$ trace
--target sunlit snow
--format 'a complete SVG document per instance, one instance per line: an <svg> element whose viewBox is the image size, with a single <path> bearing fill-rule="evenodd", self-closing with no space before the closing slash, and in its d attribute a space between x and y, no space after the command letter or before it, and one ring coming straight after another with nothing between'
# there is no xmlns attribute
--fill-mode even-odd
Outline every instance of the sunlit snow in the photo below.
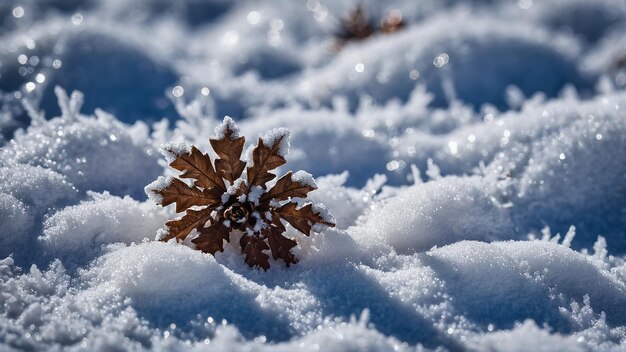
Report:
<svg viewBox="0 0 626 352"><path fill-rule="evenodd" d="M466 351L589 351L626 349L626 5L625 0L428 0L360 1L144 0L3 0L0 4L0 350L314 351ZM193 145L207 153L210 140L235 123L247 141L244 156L259 139L267 145L282 137L281 153L288 161L278 174L293 170L292 180L319 187L309 197L319 212L335 219L336 228L316 227L309 238L288 226L287 235L296 239L298 263L289 267L274 261L267 272L246 266L234 239L214 257L181 244L159 242L165 221L176 217L173 207L161 208L143 190L163 187L174 173L160 149L170 161ZM407 23L401 30L337 46L333 39L343 18L360 3L374 22L392 11Z"/></svg>

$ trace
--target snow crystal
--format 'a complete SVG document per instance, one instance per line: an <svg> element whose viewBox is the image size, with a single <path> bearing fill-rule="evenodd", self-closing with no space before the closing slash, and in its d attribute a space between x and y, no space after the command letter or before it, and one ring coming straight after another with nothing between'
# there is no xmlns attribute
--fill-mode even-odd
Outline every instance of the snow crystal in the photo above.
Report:
<svg viewBox="0 0 626 352"><path fill-rule="evenodd" d="M339 20L352 9L353 3L309 1L183 1L177 6L162 6L162 1L10 1L0 2L0 266L0 350L248 350L263 351L582 350L624 350L626 338L626 216L626 158L626 59L622 0L471 1L403 0L364 3L369 17L377 22L391 10L400 12L407 25L396 33L380 34L329 51ZM336 228L315 225L309 237L288 226L285 235L296 240L297 265L286 266L268 251L271 270L251 270L241 258L238 230L215 256L177 243L150 241L165 236L164 222L176 218L173 207L160 207L154 191L165 187L176 172L158 157L158 146L168 143L167 161L190 150L185 145L208 146L209 139L222 136L229 126L248 141L247 156L259 137L269 146L284 136L279 153L290 156L283 170L308 170L294 173L291 179L319 188L307 198L327 221L336 221ZM238 200L258 201L263 189L254 187ZM272 214L252 211L259 230ZM245 177L223 195L227 202Z"/></svg>
<svg viewBox="0 0 626 352"><path fill-rule="evenodd" d="M100 252L103 244L140 242L143 238L151 238L167 219L165 215L160 213L153 204L140 203L128 197L121 198L105 194L92 194L93 200L82 202L75 206L65 208L45 220L43 234L38 239L49 255L59 258L64 258L64 263L84 263ZM127 231L130 227L134 228L132 232Z"/></svg>
<svg viewBox="0 0 626 352"><path fill-rule="evenodd" d="M332 216L328 210L323 204L319 203L311 203L312 207L312 209L314 212L319 214L324 221L330 223L334 223L335 221L334 217Z"/></svg>
<svg viewBox="0 0 626 352"><path fill-rule="evenodd" d="M239 128L232 118L228 116L225 116L222 123L216 126L214 130L215 134L212 138L215 139L224 139L227 130L231 130L232 132L230 139L234 139L238 138L240 133Z"/></svg>
<svg viewBox="0 0 626 352"><path fill-rule="evenodd" d="M317 186L313 177L311 174L305 171L301 170L298 171L292 174L291 178L292 182L296 182L305 185L312 187L316 190Z"/></svg>
<svg viewBox="0 0 626 352"><path fill-rule="evenodd" d="M439 246L453 243L463 239L471 239L488 241L504 236L515 238L515 230L506 210L500 207L491 200L483 182L479 177L445 177L436 182L429 182L412 186L406 189L381 208L369 213L357 235L358 240L373 245L384 243L391 245L400 253L409 253L426 250L434 246Z"/></svg>
<svg viewBox="0 0 626 352"><path fill-rule="evenodd" d="M82 92L77 91L73 91L70 97L67 96L67 93L62 87L56 86L54 88L54 92L57 97L59 106L62 114L62 118L69 121L76 120L80 112L80 110L84 102L84 96Z"/></svg>
<svg viewBox="0 0 626 352"><path fill-rule="evenodd" d="M244 178L240 178L236 180L235 180L232 185L229 186L226 191L222 194L221 199L222 204L223 204L227 203L232 196L236 195L238 191L241 187L247 183L247 182ZM238 201L242 203L246 201L246 196L247 195L243 194L238 197Z"/></svg>
<svg viewBox="0 0 626 352"><path fill-rule="evenodd" d="M262 220L261 215L257 212L256 211L251 214L252 218L253 217L257 220L253 230L254 233L258 233L264 228L267 226L266 223Z"/></svg>
<svg viewBox="0 0 626 352"><path fill-rule="evenodd" d="M252 186L247 196L247 200L254 203L258 205L260 198L264 192L265 190L260 186Z"/></svg>
<svg viewBox="0 0 626 352"><path fill-rule="evenodd" d="M165 177L160 175L158 178L143 188L146 194L154 203L158 204L162 204L163 196L156 192L163 190L173 183L173 177L169 176Z"/></svg>
<svg viewBox="0 0 626 352"><path fill-rule="evenodd" d="M23 164L42 167L53 171L61 175L82 193L89 190L98 191L107 191L117 195L131 194L137 197L143 197L143 187L161 173L161 168L158 164L158 158L153 153L153 149L147 142L147 130L141 128L141 123L132 128L123 124L110 115L97 110L95 117L82 115L70 120L55 118L41 125L29 127L24 133L15 136L14 141L0 150L0 160L11 160L13 164Z"/></svg>
<svg viewBox="0 0 626 352"><path fill-rule="evenodd" d="M280 144L278 150L278 155L285 157L289 152L290 143L289 141L290 133L289 129L281 127L282 128L276 128L266 132L266 133L261 136L261 139L264 145L271 148L280 140Z"/></svg>
<svg viewBox="0 0 626 352"><path fill-rule="evenodd" d="M187 144L183 143L165 143L160 146L160 150L161 154L165 157L168 163L170 163L180 156L190 153L191 149Z"/></svg>
<svg viewBox="0 0 626 352"><path fill-rule="evenodd" d="M29 242L34 240L30 234L35 224L33 215L28 212L26 206L16 198L8 194L0 193L0 222L2 225L2 236L0 236L0 257L5 257L15 252L21 257L21 252L26 251Z"/></svg>

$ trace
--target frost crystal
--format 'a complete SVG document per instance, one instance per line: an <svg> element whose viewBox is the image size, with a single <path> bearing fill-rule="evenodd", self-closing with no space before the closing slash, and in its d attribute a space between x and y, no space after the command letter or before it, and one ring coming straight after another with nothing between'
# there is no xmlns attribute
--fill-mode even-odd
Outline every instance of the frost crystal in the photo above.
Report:
<svg viewBox="0 0 626 352"><path fill-rule="evenodd" d="M297 171L297 172L293 173L291 178L292 182L297 182L303 184L305 184L314 188L318 188L313 177L311 174L305 171L301 170Z"/></svg>
<svg viewBox="0 0 626 352"><path fill-rule="evenodd" d="M158 204L162 203L163 197L160 193L161 191L171 185L173 178L170 176L165 177L160 175L156 180L144 187L145 192L151 200Z"/></svg>
<svg viewBox="0 0 626 352"><path fill-rule="evenodd" d="M278 140L282 138L279 148L278 155L285 157L288 154L290 145L289 141L290 131L286 128L280 127L282 128L276 128L269 131L264 134L261 138L265 146L271 146L275 144Z"/></svg>
<svg viewBox="0 0 626 352"><path fill-rule="evenodd" d="M186 154L190 153L190 147L184 143L180 142L181 143L166 143L161 145L160 150L161 154L165 157L169 164L170 163L180 156Z"/></svg>
<svg viewBox="0 0 626 352"><path fill-rule="evenodd" d="M232 118L228 116L225 116L222 123L216 126L214 130L215 134L211 138L218 140L227 138L227 131L228 133L228 138L232 140L239 138L240 136L239 134L240 132L238 127Z"/></svg>

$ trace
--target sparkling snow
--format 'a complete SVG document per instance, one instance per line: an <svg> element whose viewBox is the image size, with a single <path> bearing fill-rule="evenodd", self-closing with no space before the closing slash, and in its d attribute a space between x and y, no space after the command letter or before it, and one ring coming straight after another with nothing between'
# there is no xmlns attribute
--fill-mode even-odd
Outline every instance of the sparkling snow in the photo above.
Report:
<svg viewBox="0 0 626 352"><path fill-rule="evenodd" d="M392 10L399 10L408 26L395 34L379 34L336 50L332 37L341 19L357 2L279 0L268 2L215 0L166 2L119 0L30 1L4 0L0 5L0 350L319 351L463 351L589 351L626 349L626 46L626 7L623 0L418 1L364 1L373 23ZM279 149L288 162L276 174L296 170L291 180L317 187L306 201L337 227L316 226L308 237L288 226L286 235L298 241L296 266L273 261L269 271L249 268L240 257L238 232L215 257L173 242L157 242L165 222L176 217L173 207L162 208L143 191L164 188L177 173L166 164L193 145L210 154L209 139L222 137L227 126L246 139L245 158L260 137L266 146L283 138ZM256 201L263 189L253 188L247 200Z"/></svg>

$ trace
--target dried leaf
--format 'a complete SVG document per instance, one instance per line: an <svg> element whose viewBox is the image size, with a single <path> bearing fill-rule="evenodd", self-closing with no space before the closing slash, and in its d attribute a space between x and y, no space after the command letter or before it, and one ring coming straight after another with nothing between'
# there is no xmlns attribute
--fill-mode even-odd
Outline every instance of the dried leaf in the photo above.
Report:
<svg viewBox="0 0 626 352"><path fill-rule="evenodd" d="M348 16L341 21L341 26L340 30L336 35L337 39L343 42L354 40L361 40L370 36L374 33L374 29L365 13L365 9L361 4L352 10Z"/></svg>
<svg viewBox="0 0 626 352"><path fill-rule="evenodd" d="M392 10L389 14L382 19L380 25L380 32L387 34L394 33L404 28L406 24L403 19L401 11L396 10Z"/></svg>
<svg viewBox="0 0 626 352"><path fill-rule="evenodd" d="M313 224L318 223L333 227L334 224L325 221L322 216L313 210L311 202L300 208L296 208L296 203L287 203L277 210L281 217L292 225L297 230L309 236Z"/></svg>
<svg viewBox="0 0 626 352"><path fill-rule="evenodd" d="M281 258L284 260L287 266L297 263L297 258L291 252L291 248L295 247L297 244L295 240L284 237L282 233L285 231L275 227L269 227L263 230L263 234L267 237L269 246L271 250L272 256L275 260Z"/></svg>
<svg viewBox="0 0 626 352"><path fill-rule="evenodd" d="M247 177L241 177L245 164L240 159L246 139L237 135L238 128L228 116L215 130L218 137L209 140L219 158L213 163L209 156L194 147L188 152L180 153L180 148L172 147L171 153L177 157L169 165L182 172L180 177L194 179L194 185L190 186L177 178L165 184L161 178L145 189L150 194L155 193L161 196L160 202L164 207L175 202L178 213L186 209L186 213L182 218L166 222L168 233L162 240L166 241L173 238L182 241L196 228L199 236L192 240L198 250L213 254L224 249L224 241L229 241L231 232L236 230L244 233L239 243L247 265L269 269L269 254L263 251L270 250L274 260L282 259L288 265L298 262L291 249L297 245L296 241L283 235L286 229L282 219L288 222L298 230L309 236L313 225L319 223L334 226L314 210L310 203L298 210L293 202L281 206L281 201L291 198L303 198L316 187L310 174L289 172L278 180L272 188L267 190L266 182L277 176L269 171L286 163L281 148L288 140L288 131L284 129L273 130L260 139L252 153L253 163L248 167ZM228 180L228 188L224 180Z"/></svg>
<svg viewBox="0 0 626 352"><path fill-rule="evenodd" d="M174 178L168 186L162 189L153 192L162 196L161 205L166 206L176 202L176 212L181 212L193 206L212 206L217 204L220 200L218 196L213 192L199 189L198 187L192 186L191 187L178 179Z"/></svg>
<svg viewBox="0 0 626 352"><path fill-rule="evenodd" d="M305 198L308 193L316 189L314 186L300 182L294 182L292 179L292 172L290 171L279 179L273 187L266 193L261 197L261 203L272 199L279 200L285 200L290 197L297 198Z"/></svg>
<svg viewBox="0 0 626 352"><path fill-rule="evenodd" d="M165 223L168 229L168 234L160 240L167 241L173 238L181 241L185 239L190 232L194 229L202 227L210 220L210 215L213 210L210 208L206 208L201 210L197 210L189 209L184 216L176 220L171 220Z"/></svg>
<svg viewBox="0 0 626 352"><path fill-rule="evenodd" d="M268 146L264 145L263 140L259 138L258 143L253 152L253 166L248 168L248 187L255 185L261 186L265 189L265 183L275 178L276 174L269 173L269 171L278 167L286 163L284 157L279 154L280 150L280 145L284 138L289 138L284 135L274 141L273 145Z"/></svg>
<svg viewBox="0 0 626 352"><path fill-rule="evenodd" d="M246 165L246 163L240 160L245 141L245 137L232 138L234 132L227 124L224 137L220 139L211 139L210 143L219 158L215 160L215 168L217 173L232 184L234 181L240 177Z"/></svg>
<svg viewBox="0 0 626 352"><path fill-rule="evenodd" d="M283 231L287 230L286 229L281 220L281 215L277 212L279 211L275 211L271 212L271 214L272 219L271 220L272 224L277 227Z"/></svg>
<svg viewBox="0 0 626 352"><path fill-rule="evenodd" d="M214 254L218 251L223 251L223 241L231 242L229 236L231 229L223 224L222 222L217 222L208 227L205 227L198 229L200 235L196 238L191 241L197 245L197 249L201 250L206 253Z"/></svg>
<svg viewBox="0 0 626 352"><path fill-rule="evenodd" d="M269 256L261 251L269 249L268 245L266 244L264 240L256 236L244 235L240 241L240 245L245 256L245 262L251 267L258 266L266 270L270 267L268 260Z"/></svg>
<svg viewBox="0 0 626 352"><path fill-rule="evenodd" d="M180 178L192 178L196 180L193 184L207 189L216 188L221 192L227 191L222 177L214 170L210 157L200 151L194 146L192 146L191 151L185 154L179 155L174 161L170 163L170 166L182 172Z"/></svg>

